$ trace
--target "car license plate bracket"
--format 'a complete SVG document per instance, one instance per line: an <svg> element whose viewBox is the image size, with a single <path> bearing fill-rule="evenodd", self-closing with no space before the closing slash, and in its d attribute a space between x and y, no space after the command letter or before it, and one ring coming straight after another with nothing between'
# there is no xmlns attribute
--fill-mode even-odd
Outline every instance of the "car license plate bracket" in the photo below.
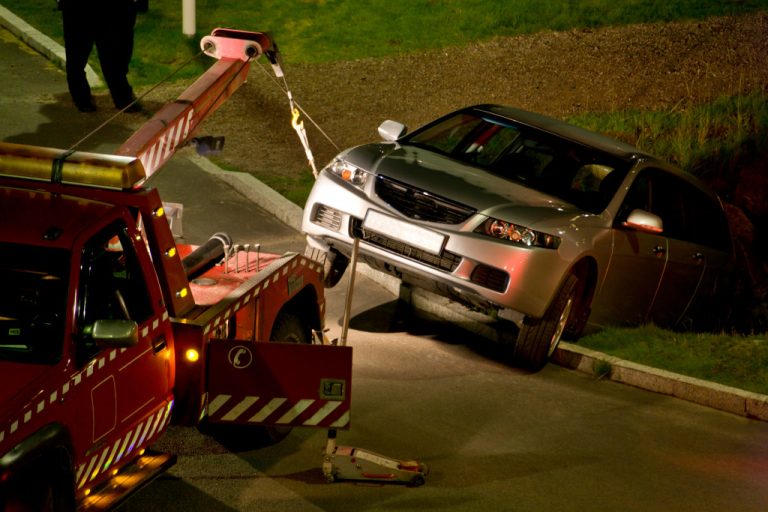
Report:
<svg viewBox="0 0 768 512"><path fill-rule="evenodd" d="M433 254L440 255L445 245L447 237L444 235L423 227L413 225L391 216L382 213L375 210L368 210L363 221L363 228L372 231L388 236Z"/></svg>

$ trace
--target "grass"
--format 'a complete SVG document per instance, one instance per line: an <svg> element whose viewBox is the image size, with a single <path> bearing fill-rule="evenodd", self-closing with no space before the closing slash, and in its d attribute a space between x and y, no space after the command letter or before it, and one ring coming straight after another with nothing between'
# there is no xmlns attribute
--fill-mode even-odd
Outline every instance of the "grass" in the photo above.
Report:
<svg viewBox="0 0 768 512"><path fill-rule="evenodd" d="M370 0L364 4L339 0L262 0L255 2L197 0L197 35L187 38L181 31L181 2L177 0L150 0L150 12L139 16L130 80L137 86L153 85L199 53L198 38L217 27L272 31L286 62L315 63L405 54L428 49L459 46L496 37L616 25L702 19L711 16L735 15L768 9L768 0L709 1L703 0L589 0L577 1L533 0ZM569 120L581 126L615 136L669 160L696 174L705 162L718 161L721 167L733 164L745 147L765 147L768 122L768 103L764 92L716 100L706 105L681 105L672 112L630 111L582 115ZM678 333L647 326L633 329L609 329L579 340L580 345L636 362L768 395L768 341L765 337ZM61 18L53 0L0 0L1 4L55 40L62 42ZM310 175L300 183L281 182L268 184L301 205L312 183ZM209 63L199 58L174 75L179 81L198 76ZM90 62L98 70L95 51ZM601 373L610 372L610 366L598 368Z"/></svg>
<svg viewBox="0 0 768 512"><path fill-rule="evenodd" d="M763 90L746 95L720 98L710 103L686 106L672 111L618 111L602 114L586 114L570 118L571 122L591 130L605 133L672 162L684 169L703 178L712 178L702 175L706 172L730 173L734 170L733 166L741 159L755 156L752 152L760 148L765 148L768 142L768 96Z"/></svg>
<svg viewBox="0 0 768 512"><path fill-rule="evenodd" d="M131 66L131 82L139 86L154 84L167 75L167 70L197 54L199 37L218 27L272 31L286 62L311 63L397 55L421 50L462 45L495 37L616 25L698 19L711 16L734 15L768 9L768 0L711 1L693 0L593 0L573 1L551 0L369 0L364 3L339 0L271 0L222 2L218 0L196 0L197 37L189 38L182 34L182 3L178 0L150 0L150 12L138 17L135 58ZM61 17L53 0L0 0L4 6L55 40L62 41ZM196 77L206 64L202 62L179 73L179 78ZM99 67L95 57L91 62L94 67Z"/></svg>
<svg viewBox="0 0 768 512"><path fill-rule="evenodd" d="M637 328L607 329L585 337L579 340L579 346L606 353L622 359L745 390L768 395L768 335L738 336L703 333L680 333L662 329L651 324Z"/></svg>

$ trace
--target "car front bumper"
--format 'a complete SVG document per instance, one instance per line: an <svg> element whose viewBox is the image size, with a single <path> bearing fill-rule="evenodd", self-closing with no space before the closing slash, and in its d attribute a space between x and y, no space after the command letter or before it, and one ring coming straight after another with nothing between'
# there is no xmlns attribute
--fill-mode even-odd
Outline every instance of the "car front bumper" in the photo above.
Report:
<svg viewBox="0 0 768 512"><path fill-rule="evenodd" d="M304 210L302 228L312 245L323 248L330 246L349 256L355 236L360 239L360 257L372 266L420 286L469 304L505 308L534 317L541 317L549 306L570 266L557 250L516 245L472 232L486 218L478 215L459 225L420 223L402 217L386 205L374 202L359 190L353 189L327 173L321 173L311 192ZM370 228L372 215L377 219L375 230Z"/></svg>

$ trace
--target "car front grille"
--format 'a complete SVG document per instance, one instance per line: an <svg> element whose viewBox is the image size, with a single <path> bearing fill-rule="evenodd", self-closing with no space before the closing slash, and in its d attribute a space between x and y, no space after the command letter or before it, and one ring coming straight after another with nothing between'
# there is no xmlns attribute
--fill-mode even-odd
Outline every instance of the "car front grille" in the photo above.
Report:
<svg viewBox="0 0 768 512"><path fill-rule="evenodd" d="M429 266L444 271L451 272L455 270L461 261L461 257L454 253L448 251L444 251L438 256L382 234L362 229L362 220L354 218L351 223L352 236L365 241L370 244L400 255L409 259L414 260Z"/></svg>
<svg viewBox="0 0 768 512"><path fill-rule="evenodd" d="M376 180L375 191L379 198L396 210L407 217L416 220L449 224L459 224L473 215L477 210L461 204L432 194L428 192L403 183L388 177L379 175Z"/></svg>

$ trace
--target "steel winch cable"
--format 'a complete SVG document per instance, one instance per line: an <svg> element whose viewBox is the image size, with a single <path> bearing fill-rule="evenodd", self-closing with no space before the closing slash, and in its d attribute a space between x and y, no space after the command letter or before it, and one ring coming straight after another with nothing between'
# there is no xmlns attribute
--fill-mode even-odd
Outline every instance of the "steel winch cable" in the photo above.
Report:
<svg viewBox="0 0 768 512"><path fill-rule="evenodd" d="M282 76L282 84L278 81L277 77L273 76L269 73L264 65L259 66L266 76L270 79L288 96L292 112L294 107L300 111L323 136L336 150L337 152L341 149L333 140L307 112L301 106L293 97L284 74Z"/></svg>

